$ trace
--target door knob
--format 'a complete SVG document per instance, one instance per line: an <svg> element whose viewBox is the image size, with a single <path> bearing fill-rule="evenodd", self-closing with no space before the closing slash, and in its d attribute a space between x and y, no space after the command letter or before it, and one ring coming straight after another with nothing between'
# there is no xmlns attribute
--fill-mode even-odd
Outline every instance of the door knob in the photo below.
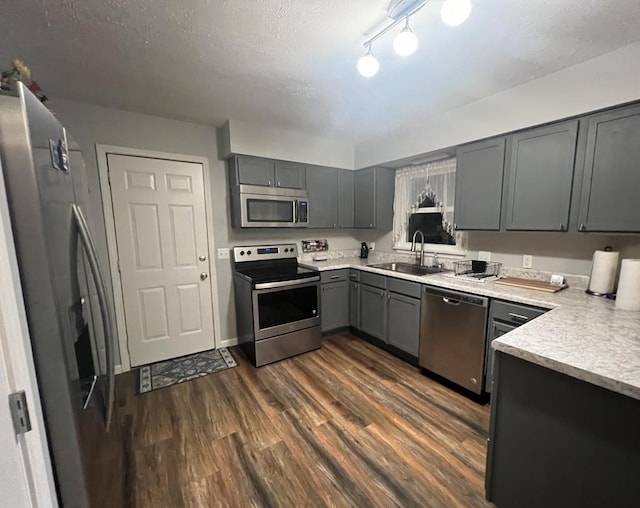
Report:
<svg viewBox="0 0 640 508"><path fill-rule="evenodd" d="M198 257L199 261L206 261L206 259L207 259L205 255L201 255Z"/></svg>
<svg viewBox="0 0 640 508"><path fill-rule="evenodd" d="M203 281L207 279L208 277L208 273L204 272L203 271L200 275L200 279Z"/></svg>

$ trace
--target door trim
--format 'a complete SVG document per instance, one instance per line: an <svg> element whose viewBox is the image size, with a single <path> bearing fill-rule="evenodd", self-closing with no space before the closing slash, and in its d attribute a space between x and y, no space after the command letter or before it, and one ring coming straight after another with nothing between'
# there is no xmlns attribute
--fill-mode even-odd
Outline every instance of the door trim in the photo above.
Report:
<svg viewBox="0 0 640 508"><path fill-rule="evenodd" d="M146 150L102 144L96 144L96 152L107 243L115 309L116 331L118 338L120 353L120 368L120 372L126 372L131 370L122 286L118 263L118 257L115 224L113 212L111 189L109 181L108 164L107 156L111 154L116 155L144 157L171 161L201 164L203 169L205 208L207 219L207 235L209 251L209 282L211 290L214 342L215 348L221 347L221 335L219 306L217 288L216 254L213 226L213 212L210 167L208 159L203 157Z"/></svg>

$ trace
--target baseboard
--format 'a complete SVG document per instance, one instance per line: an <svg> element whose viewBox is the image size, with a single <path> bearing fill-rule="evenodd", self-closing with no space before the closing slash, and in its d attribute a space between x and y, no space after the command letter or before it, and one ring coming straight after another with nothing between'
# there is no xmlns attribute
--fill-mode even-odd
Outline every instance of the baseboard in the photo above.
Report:
<svg viewBox="0 0 640 508"><path fill-rule="evenodd" d="M236 346L238 344L238 340L237 336L232 338L226 339L225 340L221 340L218 345L219 348L226 347Z"/></svg>

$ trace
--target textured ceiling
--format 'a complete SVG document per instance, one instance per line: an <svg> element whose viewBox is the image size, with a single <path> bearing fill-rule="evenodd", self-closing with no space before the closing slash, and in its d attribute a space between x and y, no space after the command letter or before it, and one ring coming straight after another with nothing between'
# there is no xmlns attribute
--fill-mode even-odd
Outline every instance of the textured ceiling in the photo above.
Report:
<svg viewBox="0 0 640 508"><path fill-rule="evenodd" d="M468 22L456 28L447 27L438 19L442 0L432 0L411 23L421 42L417 53L402 60L391 51L393 34L386 35L373 48L382 66L378 75L370 79L361 78L354 66L362 51L363 35L383 20L388 0L172 0L24 0L4 2L0 19L0 63L17 56L24 59L49 95L168 117L216 125L229 118L302 131L311 135L341 135L357 141L412 121L465 104L640 40L640 4L639 0L473 0L474 8Z"/></svg>

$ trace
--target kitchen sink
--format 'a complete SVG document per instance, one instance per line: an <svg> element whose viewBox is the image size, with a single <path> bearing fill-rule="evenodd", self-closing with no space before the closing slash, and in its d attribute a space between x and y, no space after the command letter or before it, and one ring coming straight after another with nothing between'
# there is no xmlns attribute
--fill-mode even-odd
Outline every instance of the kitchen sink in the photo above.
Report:
<svg viewBox="0 0 640 508"><path fill-rule="evenodd" d="M377 268L390 271L403 273L420 276L425 275L441 273L445 271L444 269L436 267L427 267L409 263L383 263L379 264L368 265L373 268Z"/></svg>

